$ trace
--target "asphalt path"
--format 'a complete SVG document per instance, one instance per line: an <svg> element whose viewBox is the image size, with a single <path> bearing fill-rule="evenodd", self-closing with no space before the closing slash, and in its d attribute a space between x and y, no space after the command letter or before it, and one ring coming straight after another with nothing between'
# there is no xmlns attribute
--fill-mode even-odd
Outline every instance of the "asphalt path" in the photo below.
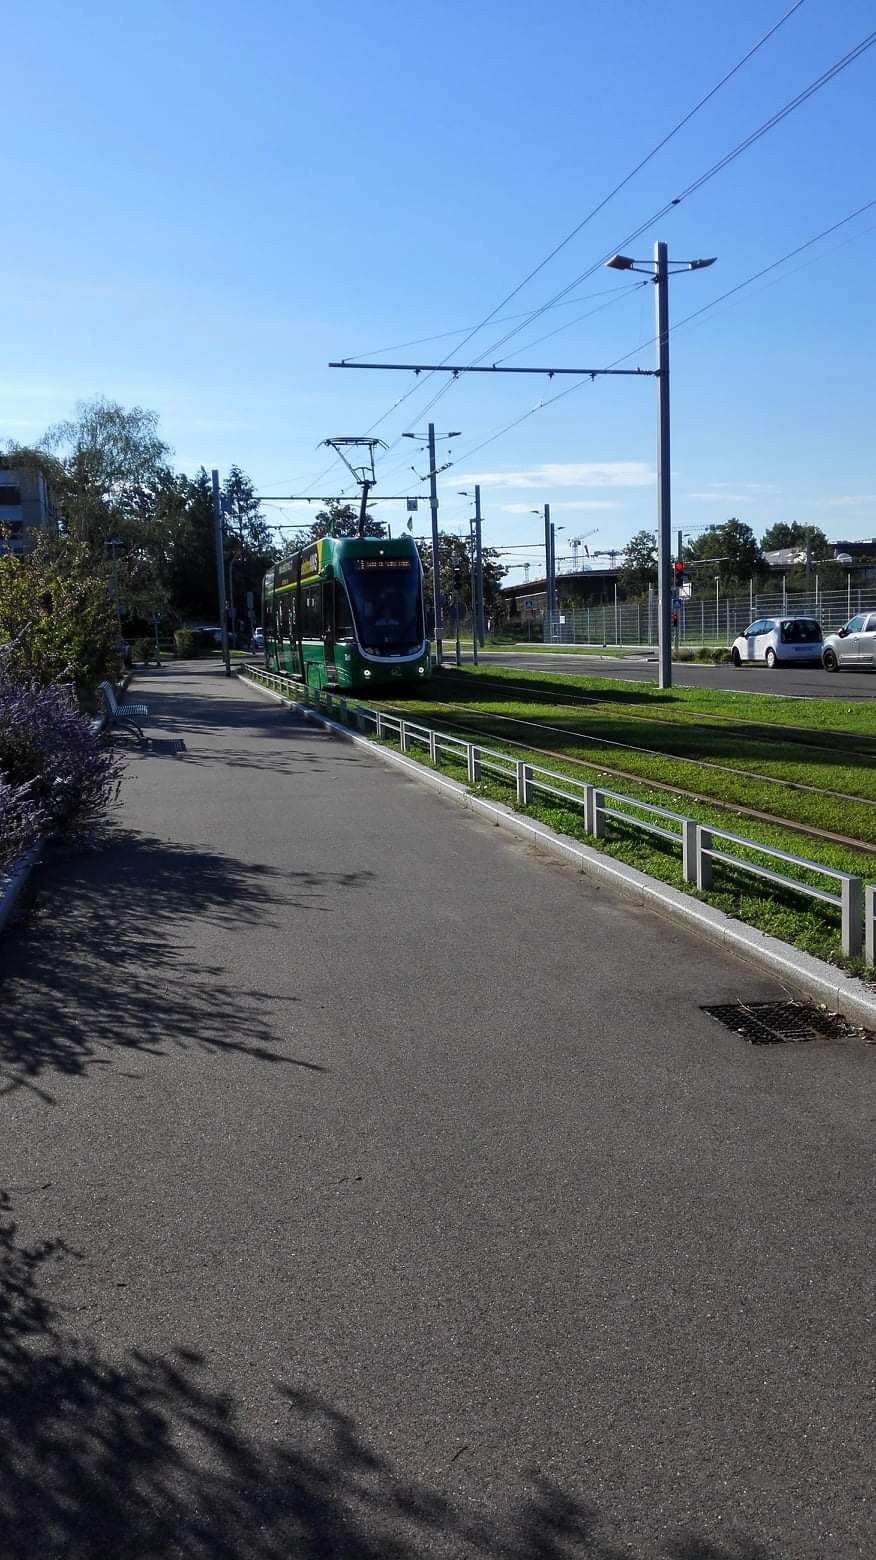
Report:
<svg viewBox="0 0 876 1560"><path fill-rule="evenodd" d="M776 695L785 698L820 697L857 701L876 700L876 674L872 671L845 671L831 674L818 667L782 667L771 672L761 667L710 666L687 663L673 664L673 681L680 687L703 687L738 692ZM480 657L482 663L531 671L545 671L563 674L607 676L616 679L654 683L657 678L656 662L651 657L570 655L551 651L538 653L482 651ZM464 654L463 661L470 662L471 654Z"/></svg>
<svg viewBox="0 0 876 1560"><path fill-rule="evenodd" d="M870 1553L873 1092L876 1047L859 1042L753 1048L703 1014L699 1004L780 994L742 962L615 898L353 746L316 731L208 664L137 679L153 710L155 744L130 753L120 812L102 848L50 861L31 920L0 945L0 1166L10 1222L0 1241L0 1558L155 1560L464 1557L468 1560L847 1560Z"/></svg>

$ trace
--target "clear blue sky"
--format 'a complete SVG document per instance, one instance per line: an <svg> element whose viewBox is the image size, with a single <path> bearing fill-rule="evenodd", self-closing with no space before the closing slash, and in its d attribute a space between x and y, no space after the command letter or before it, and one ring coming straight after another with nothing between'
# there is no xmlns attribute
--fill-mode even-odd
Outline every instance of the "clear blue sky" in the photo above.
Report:
<svg viewBox="0 0 876 1560"><path fill-rule="evenodd" d="M302 491L329 463L315 447L326 434L363 432L412 385L409 376L328 370L328 361L478 322L790 6L791 0L608 5L579 0L450 0L444 3L146 0L42 0L7 32L0 436L29 440L94 392L156 409L180 468L240 463L264 493ZM807 519L836 536L876 536L874 210L803 257L824 256L770 288L762 284L673 337L673 480L676 523L691 527L737 514L760 532L775 519ZM433 410L439 430L459 429L442 517L452 527L468 513L455 491L481 478L490 541L538 539L532 508L550 499L557 523L607 549L654 520L654 382L611 379L588 384L467 459L486 435L572 381L475 375L457 383ZM716 267L673 284L674 321L876 196L876 48L635 244L641 257L662 237L676 256L719 255ZM582 272L874 27L871 0L807 0L771 42L503 313L535 307ZM644 287L514 359L515 363L605 364L652 336L652 288ZM387 441L424 422L433 380L378 426ZM407 440L385 459L386 491L418 491ZM504 347L508 353L608 296L551 312ZM577 290L587 295L625 282L605 270ZM427 359L450 350L451 338L401 353ZM461 361L486 348L508 325L478 335ZM335 493L344 480L337 468L314 491Z"/></svg>

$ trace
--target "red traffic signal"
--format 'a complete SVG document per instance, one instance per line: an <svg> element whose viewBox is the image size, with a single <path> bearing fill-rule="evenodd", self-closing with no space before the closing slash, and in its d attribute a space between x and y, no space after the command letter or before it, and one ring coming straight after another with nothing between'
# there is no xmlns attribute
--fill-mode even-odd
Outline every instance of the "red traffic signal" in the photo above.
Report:
<svg viewBox="0 0 876 1560"><path fill-rule="evenodd" d="M676 559L674 562L674 571L677 578L680 578L684 572L684 563L682 559Z"/></svg>

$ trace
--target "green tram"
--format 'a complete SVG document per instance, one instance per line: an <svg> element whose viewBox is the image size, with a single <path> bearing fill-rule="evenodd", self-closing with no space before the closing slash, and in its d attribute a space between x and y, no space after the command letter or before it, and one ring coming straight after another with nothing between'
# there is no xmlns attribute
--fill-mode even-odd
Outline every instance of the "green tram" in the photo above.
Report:
<svg viewBox="0 0 876 1560"><path fill-rule="evenodd" d="M430 675L430 648L425 629L422 568L416 545L410 536L391 539L325 537L282 560L264 577L262 606L267 668L300 678L313 688L366 689L393 681L419 682Z"/></svg>

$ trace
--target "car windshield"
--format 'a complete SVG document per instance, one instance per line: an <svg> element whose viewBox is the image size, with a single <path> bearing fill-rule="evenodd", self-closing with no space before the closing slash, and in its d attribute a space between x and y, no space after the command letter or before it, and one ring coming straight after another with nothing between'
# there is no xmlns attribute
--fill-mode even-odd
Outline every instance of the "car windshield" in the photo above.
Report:
<svg viewBox="0 0 876 1560"><path fill-rule="evenodd" d="M822 634L820 625L815 619L796 619L784 620L781 624L781 638L784 643L798 644L815 643L822 641Z"/></svg>
<svg viewBox="0 0 876 1560"><path fill-rule="evenodd" d="M419 569L412 558L371 559L355 557L344 562L344 576L349 594L359 641L365 650L378 654L401 654L414 652L422 643L424 637L421 606Z"/></svg>

